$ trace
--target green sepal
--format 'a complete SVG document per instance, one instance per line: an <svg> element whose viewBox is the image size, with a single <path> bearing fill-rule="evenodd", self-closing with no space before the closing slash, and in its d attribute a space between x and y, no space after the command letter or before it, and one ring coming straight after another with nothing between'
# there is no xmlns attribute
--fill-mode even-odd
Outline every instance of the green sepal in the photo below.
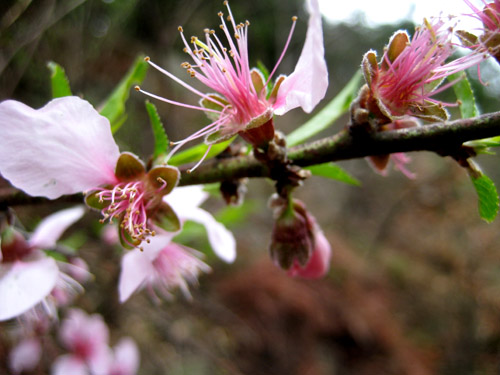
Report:
<svg viewBox="0 0 500 375"><path fill-rule="evenodd" d="M261 114L251 119L251 121L247 124L243 130L244 131L259 127L267 122L272 118L273 114L273 110L270 106Z"/></svg>
<svg viewBox="0 0 500 375"><path fill-rule="evenodd" d="M166 181L166 185L161 191L157 192L163 196L170 193L178 183L180 178L180 174L179 170L175 167L171 166L156 166L149 171L147 175L149 184L153 187L154 190L157 190L163 187L163 182L160 180Z"/></svg>
<svg viewBox="0 0 500 375"><path fill-rule="evenodd" d="M172 156L169 161L169 165L172 165L176 166L189 163L194 162L200 159L205 155L208 145L203 143L197 145L183 151L177 153ZM217 144L213 144L210 150L206 156L205 160L207 160L214 157L222 152L233 142L236 137L234 136L227 140Z"/></svg>
<svg viewBox="0 0 500 375"><path fill-rule="evenodd" d="M429 101L425 101L423 106L413 106L409 108L413 116L417 117L430 122L440 122L448 120L449 116L448 112L446 110L442 105L434 103Z"/></svg>
<svg viewBox="0 0 500 375"><path fill-rule="evenodd" d="M158 113L156 107L152 102L146 101L145 104L148 114L152 128L154 137L155 144L154 148L153 159L156 159L162 155L166 154L169 144L169 140L162 123Z"/></svg>
<svg viewBox="0 0 500 375"><path fill-rule="evenodd" d="M72 94L68 78L67 77L64 68L58 64L50 60L47 65L51 73L50 80L51 78L51 84L52 98L56 98L68 96L71 96Z"/></svg>
<svg viewBox="0 0 500 375"><path fill-rule="evenodd" d="M222 96L215 93L211 93L206 95L206 97L200 100L199 104L204 108L217 111L222 111L225 107L229 105L229 102ZM220 114L208 111L205 113L209 119L214 121L220 118ZM207 99L208 97L222 104L215 103L214 101Z"/></svg>
<svg viewBox="0 0 500 375"><path fill-rule="evenodd" d="M85 203L89 208L101 211L108 206L109 206L109 201L103 200L101 200L98 196L99 191L95 191L88 194L86 194L84 199Z"/></svg>
<svg viewBox="0 0 500 375"><path fill-rule="evenodd" d="M388 58L391 63L395 61L395 60L403 51L407 47L409 43L409 37L406 31L400 30L394 33L389 42L386 53ZM389 67L386 61L384 59L381 66L386 71Z"/></svg>
<svg viewBox="0 0 500 375"><path fill-rule="evenodd" d="M274 103L276 100L278 93L280 87L286 77L285 75L280 75L276 80L274 85L269 94L269 95L268 99L270 103Z"/></svg>
<svg viewBox="0 0 500 375"><path fill-rule="evenodd" d="M133 249L140 245L142 241L138 240L133 240L129 233L118 226L119 236L120 242L122 246L126 249Z"/></svg>
<svg viewBox="0 0 500 375"><path fill-rule="evenodd" d="M206 145L211 145L221 143L230 139L236 135L232 133L227 134L223 134L221 133L223 132L218 130L209 134L205 137L204 141Z"/></svg>
<svg viewBox="0 0 500 375"><path fill-rule="evenodd" d="M262 72L256 68L252 68L250 72L250 74L252 82L257 94L260 94L263 89L265 86L265 80L264 76Z"/></svg>
<svg viewBox="0 0 500 375"><path fill-rule="evenodd" d="M121 181L128 181L138 179L145 173L145 167L142 161L133 154L128 152L123 152L120 156L117 162L115 169L115 174L117 178Z"/></svg>
<svg viewBox="0 0 500 375"><path fill-rule="evenodd" d="M362 68L364 77L366 82L369 87L371 87L372 83L376 78L378 74L378 69L377 56L375 51L371 50L363 55L362 64Z"/></svg>
<svg viewBox="0 0 500 375"><path fill-rule="evenodd" d="M161 204L156 211L152 219L155 225L169 232L175 232L181 230L181 223L177 215L171 207L170 205L165 202L161 202Z"/></svg>
<svg viewBox="0 0 500 375"><path fill-rule="evenodd" d="M464 30L458 30L454 32L459 38L462 43L465 47L472 47L478 44L478 37L475 35Z"/></svg>

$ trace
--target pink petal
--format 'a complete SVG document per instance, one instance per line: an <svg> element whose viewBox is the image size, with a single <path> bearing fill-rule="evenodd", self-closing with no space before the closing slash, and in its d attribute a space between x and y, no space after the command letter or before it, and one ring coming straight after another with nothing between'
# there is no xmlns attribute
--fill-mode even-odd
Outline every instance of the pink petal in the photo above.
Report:
<svg viewBox="0 0 500 375"><path fill-rule="evenodd" d="M121 270L118 289L119 295L119 299L121 303L125 302L135 291L142 287L150 275L154 274L154 268L152 264L152 259L145 253L145 249L142 253L139 249L135 249L128 252L122 257ZM151 240L154 240L159 236L151 237ZM146 249L147 247L152 244L145 244Z"/></svg>
<svg viewBox="0 0 500 375"><path fill-rule="evenodd" d="M37 338L31 337L22 340L17 346L13 348L9 354L9 366L14 374L18 374L22 372L29 372L33 371L39 362L41 355L42 350L40 342Z"/></svg>
<svg viewBox="0 0 500 375"><path fill-rule="evenodd" d="M114 169L119 156L119 151L111 133L109 121L98 113L89 103L77 97L65 97L52 100L43 108L35 110L19 102L10 100L0 103L0 127L2 136L0 138L0 173L15 186L34 196L42 196L53 199L65 194L71 194L81 192L97 186L115 182Z"/></svg>
<svg viewBox="0 0 500 375"><path fill-rule="evenodd" d="M53 364L51 374L54 375L89 375L89 371L85 363L79 358L75 356L71 355L64 355L57 358Z"/></svg>
<svg viewBox="0 0 500 375"><path fill-rule="evenodd" d="M236 243L233 234L222 224L216 221L212 215L206 211L200 208L195 208L188 211L186 210L179 214L183 219L190 220L201 224L205 227L210 244L216 255L226 262L231 263L236 259Z"/></svg>
<svg viewBox="0 0 500 375"><path fill-rule="evenodd" d="M296 263L288 270L288 275L293 277L297 276L308 279L315 279L323 277L328 271L330 266L331 252L331 247L328 241L319 227L315 228L315 248L307 264L303 267Z"/></svg>
<svg viewBox="0 0 500 375"><path fill-rule="evenodd" d="M30 245L36 248L43 249L49 249L55 247L56 242L65 230L82 217L85 212L84 206L78 206L72 208L63 210L49 216L40 222L29 241Z"/></svg>
<svg viewBox="0 0 500 375"><path fill-rule="evenodd" d="M107 326L100 315L95 314L89 315L83 311L78 309L71 309L68 314L67 318L63 322L60 331L60 337L65 346L71 351L83 351L74 353L84 357L86 361L92 361L100 358L102 352L106 350L109 337L109 331Z"/></svg>
<svg viewBox="0 0 500 375"><path fill-rule="evenodd" d="M55 285L59 274L58 268L54 258L42 256L29 261L6 263L0 264L0 321L13 318L27 311L43 300L51 292Z"/></svg>
<svg viewBox="0 0 500 375"><path fill-rule="evenodd" d="M308 0L307 4L310 15L305 43L294 71L284 80L279 89L276 103L274 104L275 114L281 115L292 109L300 106L307 113L311 112L318 103L324 98L328 85L328 73L324 53L323 36L321 14L319 7L318 0Z"/></svg>
<svg viewBox="0 0 500 375"><path fill-rule="evenodd" d="M138 369L140 360L139 351L135 342L135 341L130 338L124 338L114 347L115 355L114 362L109 373L119 375L135 375Z"/></svg>

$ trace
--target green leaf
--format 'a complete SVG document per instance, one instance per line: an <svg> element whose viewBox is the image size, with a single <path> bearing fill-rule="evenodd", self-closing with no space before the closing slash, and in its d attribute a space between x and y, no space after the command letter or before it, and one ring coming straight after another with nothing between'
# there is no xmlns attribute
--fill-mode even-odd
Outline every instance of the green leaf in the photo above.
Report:
<svg viewBox="0 0 500 375"><path fill-rule="evenodd" d="M316 165L304 168L310 170L313 175L332 179L346 183L351 185L360 186L361 184L359 180L352 176L342 168L336 164L330 163L326 163L324 164Z"/></svg>
<svg viewBox="0 0 500 375"><path fill-rule="evenodd" d="M459 105L461 113L462 118L469 118L478 116L480 114L475 102L475 98L470 84L465 73L456 73L447 77L450 82L459 81L452 85L456 96L459 101Z"/></svg>
<svg viewBox="0 0 500 375"><path fill-rule="evenodd" d="M499 199L496 187L492 180L484 174L482 174L478 177L470 176L477 193L479 201L479 212L482 219L489 223L493 221L496 217L499 209Z"/></svg>
<svg viewBox="0 0 500 375"><path fill-rule="evenodd" d="M177 166L197 161L201 159L205 153L208 147L209 146L203 143L192 147L184 151L176 153L169 159L168 164L170 165ZM233 137L230 139L213 145L207 156L205 160L212 158L219 154L227 148L233 141L237 137Z"/></svg>
<svg viewBox="0 0 500 375"><path fill-rule="evenodd" d="M257 202L251 200L247 200L238 206L226 206L218 212L215 216L216 220L221 223L230 228L244 223L248 216L253 213L259 211Z"/></svg>
<svg viewBox="0 0 500 375"><path fill-rule="evenodd" d="M349 109L350 104L355 97L359 88L362 76L362 74L358 71L336 97L311 119L288 135L287 138L287 146L293 146L302 143L314 135L327 128L336 120Z"/></svg>
<svg viewBox="0 0 500 375"><path fill-rule="evenodd" d="M138 56L134 63L125 76L111 94L106 100L100 112L100 114L108 118L111 124L111 129L113 134L119 129L126 119L125 104L129 96L129 91L133 86L141 83L145 76L148 66L147 62L145 62L143 56Z"/></svg>
<svg viewBox="0 0 500 375"><path fill-rule="evenodd" d="M153 158L155 159L162 155L166 153L169 145L169 140L157 111L156 107L152 102L146 101L145 103L146 107L152 128L155 142Z"/></svg>
<svg viewBox="0 0 500 375"><path fill-rule="evenodd" d="M72 94L68 79L66 75L65 71L63 67L56 63L51 61L47 65L51 73L50 77L51 81L52 98L57 98L67 96L71 96Z"/></svg>

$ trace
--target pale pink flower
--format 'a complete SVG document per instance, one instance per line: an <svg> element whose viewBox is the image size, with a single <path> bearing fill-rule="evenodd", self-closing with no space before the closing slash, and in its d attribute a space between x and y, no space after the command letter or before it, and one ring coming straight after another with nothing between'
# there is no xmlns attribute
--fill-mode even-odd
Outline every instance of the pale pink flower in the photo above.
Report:
<svg viewBox="0 0 500 375"><path fill-rule="evenodd" d="M211 268L199 259L200 254L193 250L172 242L172 237L176 234L164 232L151 238L149 243L145 243L142 250L135 249L128 252L123 256L119 285L119 296L120 302L124 302L138 289L147 288L151 295L156 297L158 292L163 298L171 298L171 291L179 287L188 299L190 295L188 284L197 282L197 277L200 272L209 272Z"/></svg>
<svg viewBox="0 0 500 375"><path fill-rule="evenodd" d="M211 144L231 137L239 133L247 140L252 141L251 137L247 132L267 124L271 127L270 138L274 135L272 120L274 114L281 115L296 107L300 107L307 112L311 112L325 94L328 84L328 76L324 53L321 15L317 0L307 0L307 7L310 15L305 44L293 73L288 76L279 76L276 80L273 88L268 91L268 85L282 60L290 41L297 17L293 17L293 24L282 54L267 80L257 68L250 69L248 45L248 36L249 22L241 23L236 22L227 1L223 2L227 6L229 26L226 22L224 14L220 11L221 28L226 40L226 47L213 30L205 29L204 41L194 37L188 42L184 36L182 27L179 28L186 52L193 61L182 64L190 76L200 81L213 93L203 93L148 60L150 64L172 79L200 97L200 106L183 104L139 90L164 102L204 111L213 122L179 143L171 152L190 140L205 137L206 143Z"/></svg>
<svg viewBox="0 0 500 375"><path fill-rule="evenodd" d="M135 375L138 369L140 360L139 351L135 342L135 341L130 338L122 338L114 348L113 353L113 358L108 371L107 375Z"/></svg>
<svg viewBox="0 0 500 375"><path fill-rule="evenodd" d="M376 54L373 50L365 54L363 61L363 69L368 86L379 111L391 121L409 116L413 116L430 121L441 121L447 119L448 115L443 106L456 105L442 102L433 96L451 86L454 82L439 86L446 77L478 64L486 58L483 54L475 53L446 62L456 50L451 40L453 30L448 24L438 18L431 22L425 21L424 25L417 27L415 33L411 39L405 31L399 31L394 34L385 50L379 66L376 59ZM368 109L376 112L375 108L367 105Z"/></svg>
<svg viewBox="0 0 500 375"><path fill-rule="evenodd" d="M38 364L40 360L42 352L42 347L39 339L35 337L27 337L19 342L9 353L9 367L13 374L19 374L25 372L30 372L34 370Z"/></svg>
<svg viewBox="0 0 500 375"><path fill-rule="evenodd" d="M70 283L69 277L61 272L55 259L46 255L42 250L55 248L57 240L66 229L80 218L84 213L83 207L76 207L69 209L63 210L51 215L42 221L33 234L30 239L26 240L16 231L9 229L3 232L1 245L2 257L0 264L0 321L13 318L25 313L43 301L45 308L51 308L46 299L57 286L61 287L66 283Z"/></svg>
<svg viewBox="0 0 500 375"><path fill-rule="evenodd" d="M150 232L150 220L155 221L157 225L177 228L175 216L161 198L176 186L180 174L176 168L168 166L157 166L147 172L143 163L130 153L120 153L111 133L109 121L98 113L88 102L77 97L65 97L53 100L41 109L35 110L19 102L10 100L0 103L0 173L15 186L30 195L56 199L62 195L86 192L86 201L88 205L101 211L105 220L117 220L121 223L120 232L124 245L137 246ZM164 213L174 219L165 221Z"/></svg>
<svg viewBox="0 0 500 375"><path fill-rule="evenodd" d="M108 345L109 333L108 328L101 316L96 314L88 315L84 312L78 309L73 309L68 312L68 316L63 320L60 330L60 339L65 348L70 352L57 358L53 365L52 372L53 375L70 375L106 374L112 357L111 350Z"/></svg>

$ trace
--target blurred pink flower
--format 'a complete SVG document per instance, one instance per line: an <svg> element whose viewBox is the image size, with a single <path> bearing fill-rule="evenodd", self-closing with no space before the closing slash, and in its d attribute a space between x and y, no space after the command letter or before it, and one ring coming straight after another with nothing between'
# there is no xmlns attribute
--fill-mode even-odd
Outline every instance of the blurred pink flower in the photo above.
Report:
<svg viewBox="0 0 500 375"><path fill-rule="evenodd" d="M154 220L158 223L164 222L160 218L161 214L171 211L162 201L161 197L171 191L178 181L179 175L177 168L166 166L157 166L146 172L143 163L130 153L120 153L112 135L109 121L98 113L88 102L77 97L63 97L51 101L43 108L35 110L19 102L11 100L0 103L0 173L15 186L33 196L41 196L54 199L66 194L86 192L86 201L88 205L101 211L106 221L116 219L121 223L120 231L122 240L125 245L136 246L150 233L149 220Z"/></svg>
<svg viewBox="0 0 500 375"><path fill-rule="evenodd" d="M483 34L478 37L467 32L459 31L459 35L468 47L478 48L490 54L500 63L500 0L495 0L491 2L482 1L484 5L483 9L480 9L475 6L468 0L463 0L473 11L472 17L473 17L479 20L483 23Z"/></svg>
<svg viewBox="0 0 500 375"><path fill-rule="evenodd" d="M135 375L138 369L140 360L139 351L135 342L135 341L130 338L122 338L114 348L113 358L108 371L107 375Z"/></svg>
<svg viewBox="0 0 500 375"><path fill-rule="evenodd" d="M47 298L56 287L63 288L66 283L71 283L70 277L61 272L55 259L46 255L42 250L55 248L57 240L68 227L81 218L84 213L84 208L80 206L60 211L45 218L39 225L29 240L25 240L20 233L10 228L6 229L2 234L1 250L2 256L0 263L0 305L0 321L13 318L25 313ZM50 304L45 303L44 307L49 308ZM74 279L73 284L80 285Z"/></svg>
<svg viewBox="0 0 500 375"><path fill-rule="evenodd" d="M184 50L194 62L186 62L182 64L190 76L197 79L215 93L203 93L147 59L151 65L201 98L200 106L188 105L167 99L139 90L146 94L168 103L204 111L213 122L179 143L172 153L179 147L190 140L205 137L206 143L211 144L231 137L239 133L244 137L246 132L267 124L271 126L270 136L274 136L274 129L271 121L274 114L281 115L296 107L300 107L307 112L311 112L325 94L328 84L328 76L324 53L321 15L317 0L307 0L306 4L310 15L305 44L293 73L288 76L279 76L276 80L273 88L269 89L268 84L273 77L286 52L295 27L296 17L293 17L292 27L283 51L275 66L267 78L256 68L250 69L248 46L248 30L250 22L236 23L227 1L224 2L228 12L229 28L221 11L219 15L221 22L221 28L227 41L227 49L213 30L205 29L205 42L193 36L189 43L184 36L182 27L178 27L185 46Z"/></svg>
<svg viewBox="0 0 500 375"><path fill-rule="evenodd" d="M10 351L8 360L9 366L13 374L19 374L25 372L29 372L33 371L38 364L40 360L42 352L42 347L39 339L35 337L27 337L21 341Z"/></svg>
<svg viewBox="0 0 500 375"><path fill-rule="evenodd" d="M125 302L137 289L147 288L151 295L156 297L158 292L163 298L170 298L172 289L180 288L186 297L190 297L188 284L197 282L197 277L200 272L209 272L211 268L198 258L199 254L196 251L171 242L172 237L176 234L164 232L153 236L149 243L144 244L143 250L135 249L128 252L123 256L119 285L119 296L120 302Z"/></svg>
<svg viewBox="0 0 500 375"><path fill-rule="evenodd" d="M60 339L62 343L70 353L58 357L53 364L52 375L68 375L107 374L112 356L111 350L108 345L109 334L107 326L100 315L95 314L89 315L78 309L71 309L68 313L68 315L63 321L60 328Z"/></svg>

